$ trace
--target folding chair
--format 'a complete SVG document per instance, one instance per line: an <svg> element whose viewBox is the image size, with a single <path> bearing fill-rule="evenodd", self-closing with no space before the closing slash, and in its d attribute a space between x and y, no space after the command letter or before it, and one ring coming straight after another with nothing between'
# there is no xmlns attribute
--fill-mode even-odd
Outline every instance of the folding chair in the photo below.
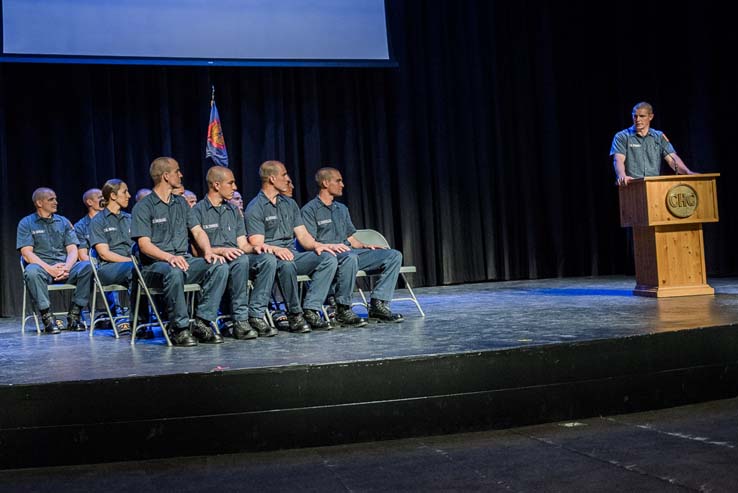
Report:
<svg viewBox="0 0 738 493"><path fill-rule="evenodd" d="M22 319L22 333L24 333L26 324L28 319L33 318L38 334L42 333L35 306L31 306L31 314L26 316L29 296L25 280L24 273L27 264L21 254L20 259L20 264L23 283ZM64 283L62 284L49 284L48 289L49 293L67 291L75 291L76 285ZM53 316L66 316L68 312L64 311L62 312L54 312ZM32 299L30 305L34 305ZM83 324L87 325L82 321Z"/></svg>
<svg viewBox="0 0 738 493"><path fill-rule="evenodd" d="M128 292L127 286L117 284L103 285L99 277L98 270L99 257L96 250L93 246L89 251L90 264L93 272L94 284L90 309L90 337L93 337L93 333L96 325L101 322L109 321L113 329L115 338L118 339L119 335L117 324L119 320L129 318L124 316L113 316L105 294L109 292ZM102 317L96 317L96 299L98 291L100 293L107 315Z"/></svg>
<svg viewBox="0 0 738 493"><path fill-rule="evenodd" d="M143 327L150 327L158 325L162 331L168 346L172 346L172 344L159 311L154 302L153 295L163 295L163 290L159 288L149 288L146 284L140 268L138 256L138 250L134 244L134 250L131 256L139 288L136 292L136 296L133 318L133 325L131 333L131 345L135 344L137 329ZM155 322L140 324L138 322L138 316L140 304L141 291L143 291L149 303L149 310L154 314ZM190 297L190 319L194 313L195 295L201 291L201 285L194 283L184 285L184 293Z"/></svg>
<svg viewBox="0 0 738 493"><path fill-rule="evenodd" d="M384 236L376 230L368 229L356 230L353 235L357 240L365 244L382 246L387 248L391 247ZM400 301L410 301L414 303L423 318L425 315L413 290L405 274L416 273L417 271L416 267L411 265L407 266L403 265L400 269L400 274L410 294L410 297L403 297L393 298L391 302ZM363 305L368 309L369 304L363 291L359 288L357 288L363 301ZM369 277L375 274L369 274L362 270L359 270L356 277Z"/></svg>

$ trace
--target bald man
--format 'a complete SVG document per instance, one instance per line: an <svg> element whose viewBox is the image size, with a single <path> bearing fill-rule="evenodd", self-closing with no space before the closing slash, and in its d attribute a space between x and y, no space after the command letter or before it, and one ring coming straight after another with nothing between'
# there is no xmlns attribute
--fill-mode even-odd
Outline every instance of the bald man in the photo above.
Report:
<svg viewBox="0 0 738 493"><path fill-rule="evenodd" d="M89 226L92 219L96 215L103 209L100 203L102 196L101 190L97 188L93 188L86 191L82 196L82 200L87 210L87 214L74 224L74 229L79 242L78 249L78 256L81 261L89 261Z"/></svg>
<svg viewBox="0 0 738 493"><path fill-rule="evenodd" d="M213 252L225 258L229 267L228 292L230 296L230 313L235 323L230 334L236 339L251 339L261 336L271 337L277 334L277 330L271 327L264 321L267 305L277 266L277 259L271 254L264 253L264 246L252 246L247 239L243 216L239 210L230 202L237 188L234 176L231 170L222 166L213 166L208 171L207 176L208 194L194 206L190 227L199 226L208 237ZM248 283L250 277L254 278L253 289L249 294Z"/></svg>

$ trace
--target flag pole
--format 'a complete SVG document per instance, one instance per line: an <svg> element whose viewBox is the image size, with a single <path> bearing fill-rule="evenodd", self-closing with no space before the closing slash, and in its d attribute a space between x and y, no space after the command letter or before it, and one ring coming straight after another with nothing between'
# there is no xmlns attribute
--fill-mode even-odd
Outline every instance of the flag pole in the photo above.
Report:
<svg viewBox="0 0 738 493"><path fill-rule="evenodd" d="M215 89L213 84L211 87L211 107L214 103L214 99Z"/></svg>

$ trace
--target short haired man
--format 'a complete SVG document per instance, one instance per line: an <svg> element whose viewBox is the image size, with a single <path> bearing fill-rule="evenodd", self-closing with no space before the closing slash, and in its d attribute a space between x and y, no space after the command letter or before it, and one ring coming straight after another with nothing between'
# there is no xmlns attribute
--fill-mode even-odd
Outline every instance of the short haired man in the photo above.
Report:
<svg viewBox="0 0 738 493"><path fill-rule="evenodd" d="M189 190L185 189L183 193L183 197L184 197L187 203L191 208L194 207L197 202L197 197L195 193Z"/></svg>
<svg viewBox="0 0 738 493"><path fill-rule="evenodd" d="M242 197L239 192L234 190L232 197L227 201L236 208L243 218L244 212L244 205Z"/></svg>
<svg viewBox="0 0 738 493"><path fill-rule="evenodd" d="M640 102L635 105L632 111L633 126L618 132L613 139L610 152L618 186L625 186L635 178L660 175L662 159L678 174L696 174L690 170L676 153L671 143L663 132L651 128L650 124L654 117L652 105L646 102Z"/></svg>
<svg viewBox="0 0 738 493"><path fill-rule="evenodd" d="M135 202L137 203L141 201L141 200L152 192L151 189L147 188L141 188L136 192L135 197Z"/></svg>
<svg viewBox="0 0 738 493"><path fill-rule="evenodd" d="M45 332L55 334L59 333L59 324L52 313L48 289L48 284L65 282L76 286L67 315L67 328L71 330L84 330L80 320L82 309L88 304L91 291L92 270L88 261L78 261L77 238L71 223L67 218L57 214L58 204L56 194L52 189L43 187L35 190L31 198L37 211L21 219L18 225L16 247L20 252L27 265L24 270L24 277L31 299L40 312Z"/></svg>
<svg viewBox="0 0 738 493"><path fill-rule="evenodd" d="M340 171L331 167L325 167L318 170L315 177L319 190L318 196L313 199L302 208L302 214L305 226L310 234L320 242L345 244L351 247L348 251L338 254L338 266L335 283L335 289L337 305L336 321L345 325L356 325L361 323L361 319L351 310L351 298L358 270L373 273L379 273L379 278L374 287L368 311L369 318L387 322L403 322L403 316L391 311L389 305L392 299L402 263L402 255L398 250L384 248L378 245L366 245L356 239L353 235L356 231L346 206L334 199L343 195L344 184Z"/></svg>
<svg viewBox="0 0 738 493"><path fill-rule="evenodd" d="M330 329L330 323L321 319L320 312L336 270L336 253L349 249L341 245L328 245L317 242L305 229L297 202L283 194L288 188L289 177L284 164L278 161L266 161L260 167L259 171L262 183L261 192L249 202L245 212L246 226L249 242L255 246L264 245L267 252L272 253L277 257L277 278L287 306L290 330L294 332L308 332L312 329ZM312 280L301 308L297 282L297 274L308 274ZM297 252L295 248L295 237L299 242L306 252Z"/></svg>
<svg viewBox="0 0 738 493"><path fill-rule="evenodd" d="M263 319L266 309L277 266L277 258L270 254L263 254L264 247L248 244L243 216L230 202L237 187L231 170L222 166L212 166L207 173L208 194L194 206L190 227L199 226L207 235L213 252L225 258L230 270L228 285L231 305L231 314L235 323L231 333L235 339L251 339L260 336L273 336L277 334L277 330L269 326ZM248 282L251 273L254 277L253 289L249 295Z"/></svg>
<svg viewBox="0 0 738 493"><path fill-rule="evenodd" d="M79 260L84 261L89 261L89 250L90 246L89 241L89 226L91 221L99 212L103 210L101 203L102 194L100 189L96 188L88 189L83 195L82 198L83 203L87 209L87 214L74 224L74 229L79 242L78 249Z"/></svg>
<svg viewBox="0 0 738 493"><path fill-rule="evenodd" d="M170 338L175 345L194 346L198 343L222 343L222 338L212 330L220 300L227 284L228 266L222 263L223 259L212 252L207 236L198 225L189 229L203 254L203 258L196 258L189 254L188 221L191 209L183 198L171 192L181 184L182 175L178 162L170 157L159 157L153 161L150 167L150 174L154 183L153 191L134 206L132 213L132 226L131 237L136 240L140 249L143 275L146 282L163 287L163 294L169 318L168 329ZM199 283L202 288L196 310L196 316L191 330L187 304L183 288L185 283Z"/></svg>

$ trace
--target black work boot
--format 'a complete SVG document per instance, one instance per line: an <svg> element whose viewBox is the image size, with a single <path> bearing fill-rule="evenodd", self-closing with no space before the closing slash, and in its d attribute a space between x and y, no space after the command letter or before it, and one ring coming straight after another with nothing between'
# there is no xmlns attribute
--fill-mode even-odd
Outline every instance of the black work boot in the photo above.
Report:
<svg viewBox="0 0 738 493"><path fill-rule="evenodd" d="M166 328L169 338L174 346L190 347L197 346L198 344L197 340L192 334L189 327L180 328L167 324Z"/></svg>
<svg viewBox="0 0 738 493"><path fill-rule="evenodd" d="M299 333L306 333L311 332L311 328L309 323L305 319L302 313L288 313L288 319L290 328L289 331Z"/></svg>
<svg viewBox="0 0 738 493"><path fill-rule="evenodd" d="M42 322L44 326L44 332L48 334L59 334L61 322L57 320L53 314L50 309L46 309L40 311Z"/></svg>
<svg viewBox="0 0 738 493"><path fill-rule="evenodd" d="M210 323L198 317L196 317L191 331L194 336L200 343L215 344L223 343L223 338L214 331Z"/></svg>
<svg viewBox="0 0 738 493"><path fill-rule="evenodd" d="M68 312L67 317L67 330L74 331L82 331L86 330L85 326L81 323L81 313L82 307L74 303L72 303Z"/></svg>
<svg viewBox="0 0 738 493"><path fill-rule="evenodd" d="M329 322L322 319L318 311L309 309L305 309L303 315L305 320L310 326L312 330L329 330L332 328Z"/></svg>
<svg viewBox="0 0 738 493"><path fill-rule="evenodd" d="M264 319L253 317L249 317L248 321L250 326L258 332L259 337L272 337L277 335L278 329L272 327L263 320Z"/></svg>
<svg viewBox="0 0 738 493"><path fill-rule="evenodd" d="M376 299L371 299L368 314L369 318L379 320L385 322L401 322L405 319L401 314L397 314L392 312L389 307L389 303L385 301Z"/></svg>
<svg viewBox="0 0 738 493"><path fill-rule="evenodd" d="M236 321L231 329L231 334L234 339L245 340L250 339L254 339L258 337L258 332L253 328L250 325L247 321Z"/></svg>
<svg viewBox="0 0 738 493"><path fill-rule="evenodd" d="M340 324L346 326L362 327L367 325L366 321L360 317L352 310L350 305L337 304L335 320Z"/></svg>

